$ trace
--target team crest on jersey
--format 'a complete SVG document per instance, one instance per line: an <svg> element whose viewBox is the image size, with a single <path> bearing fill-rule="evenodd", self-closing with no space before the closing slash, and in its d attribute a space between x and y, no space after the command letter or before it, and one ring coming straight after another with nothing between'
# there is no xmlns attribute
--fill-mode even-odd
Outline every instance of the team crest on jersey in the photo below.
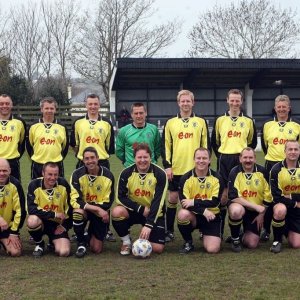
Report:
<svg viewBox="0 0 300 300"><path fill-rule="evenodd" d="M149 131L146 136L147 136L148 139L151 139L152 135Z"/></svg>
<svg viewBox="0 0 300 300"><path fill-rule="evenodd" d="M97 184L96 189L99 193L101 191L101 187L102 186L98 185Z"/></svg>
<svg viewBox="0 0 300 300"><path fill-rule="evenodd" d="M290 128L288 131L288 135L289 133L291 135L293 132L292 128L291 130Z"/></svg>
<svg viewBox="0 0 300 300"><path fill-rule="evenodd" d="M5 191L5 196L9 196L10 192L7 188Z"/></svg>
<svg viewBox="0 0 300 300"><path fill-rule="evenodd" d="M254 182L254 183L257 187L260 183L259 179L255 179Z"/></svg>
<svg viewBox="0 0 300 300"><path fill-rule="evenodd" d="M298 175L297 173L297 178L300 179L300 172Z"/></svg>
<svg viewBox="0 0 300 300"><path fill-rule="evenodd" d="M59 131L58 129L54 129L54 134L57 135Z"/></svg>
<svg viewBox="0 0 300 300"><path fill-rule="evenodd" d="M99 128L99 134L102 134L103 132L103 128Z"/></svg>
<svg viewBox="0 0 300 300"><path fill-rule="evenodd" d="M152 184L152 179L149 179L148 181L148 185L151 186Z"/></svg>
<svg viewBox="0 0 300 300"><path fill-rule="evenodd" d="M15 131L15 129L16 129L14 125L11 125L10 128L11 131Z"/></svg>
<svg viewBox="0 0 300 300"><path fill-rule="evenodd" d="M208 184L207 182L206 187L208 190L211 186L211 184L209 183Z"/></svg>
<svg viewBox="0 0 300 300"><path fill-rule="evenodd" d="M241 128L244 128L245 127L245 123L243 122L241 122L240 125Z"/></svg>
<svg viewBox="0 0 300 300"><path fill-rule="evenodd" d="M197 122L193 122L192 125L192 127L196 128L198 126Z"/></svg>
<svg viewBox="0 0 300 300"><path fill-rule="evenodd" d="M279 132L284 132L284 128L279 128Z"/></svg>
<svg viewBox="0 0 300 300"><path fill-rule="evenodd" d="M55 196L58 200L61 196L61 193L60 192L56 192L55 195Z"/></svg>

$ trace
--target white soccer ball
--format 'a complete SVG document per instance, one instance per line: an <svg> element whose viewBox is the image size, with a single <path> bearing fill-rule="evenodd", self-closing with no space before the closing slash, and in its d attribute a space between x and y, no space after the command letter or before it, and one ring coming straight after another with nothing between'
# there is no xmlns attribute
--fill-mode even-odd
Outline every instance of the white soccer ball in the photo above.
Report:
<svg viewBox="0 0 300 300"><path fill-rule="evenodd" d="M148 240L144 239L138 239L133 243L132 248L132 254L136 257L144 258L149 257L152 251L152 247L150 242Z"/></svg>

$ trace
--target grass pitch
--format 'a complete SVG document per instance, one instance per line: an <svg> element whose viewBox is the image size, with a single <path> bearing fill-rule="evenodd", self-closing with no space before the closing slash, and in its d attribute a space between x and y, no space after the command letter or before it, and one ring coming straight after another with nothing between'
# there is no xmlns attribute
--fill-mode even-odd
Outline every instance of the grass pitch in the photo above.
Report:
<svg viewBox="0 0 300 300"><path fill-rule="evenodd" d="M165 252L160 255L153 255L149 258L144 260L131 257L123 257L119 256L120 239L115 243L106 243L102 254L98 255L89 254L83 259L76 259L73 255L67 258L59 258L48 252L40 259L34 259L31 255L34 246L29 244L26 226L21 231L24 249L24 255L19 258L11 258L6 256L2 249L0 255L0 299L299 299L298 284L300 251L289 249L285 241L282 253L275 255L269 252L270 242L261 244L258 250L243 249L241 253L232 253L229 244L223 243L222 250L218 255L211 255L204 253L198 232L194 232L195 251L187 255L181 255L177 252L183 242L179 232L175 231L176 237L175 241L166 245ZM28 158L24 157L21 162L22 172L22 179L25 192L30 178L30 164ZM76 163L73 153L70 152L65 162L66 178L70 177ZM113 156L111 160L111 169L117 179L122 167L120 162ZM140 226L134 226L131 234L136 239ZM258 162L263 163L262 155L258 154ZM72 249L74 254L77 245L73 244ZM215 167L215 160L211 166Z"/></svg>

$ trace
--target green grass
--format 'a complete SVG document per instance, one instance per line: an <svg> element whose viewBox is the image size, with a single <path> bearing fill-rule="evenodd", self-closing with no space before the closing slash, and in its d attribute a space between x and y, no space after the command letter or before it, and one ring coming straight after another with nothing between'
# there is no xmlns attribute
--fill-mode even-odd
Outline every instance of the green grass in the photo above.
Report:
<svg viewBox="0 0 300 300"><path fill-rule="evenodd" d="M195 252L185 256L177 253L182 243L180 235L177 230L175 241L166 245L165 252L160 255L152 255L149 259L141 260L131 257L122 257L118 254L120 243L106 243L104 251L101 255L88 254L84 259L77 259L73 256L66 258L59 258L49 252L40 259L34 259L31 255L34 246L30 245L28 241L28 234L24 225L22 232L24 251L23 257L17 258L6 257L2 249L0 256L1 279L0 284L0 299L7 299L174 299L299 299L298 283L300 251L289 249L285 242L283 253L275 255L269 252L270 243L262 243L257 251L244 249L240 254L231 253L229 244L223 243L221 254L213 255L204 254L203 248L196 231L194 232ZM21 162L24 190L29 182L30 168L28 158L24 157ZM68 154L65 167L68 179L76 163L72 153ZM111 168L117 180L122 166L116 158L112 156L111 163ZM137 237L139 227L135 226L132 231L133 237ZM257 160L262 163L263 159L260 153ZM74 254L75 243L72 248ZM211 166L216 166L214 161Z"/></svg>

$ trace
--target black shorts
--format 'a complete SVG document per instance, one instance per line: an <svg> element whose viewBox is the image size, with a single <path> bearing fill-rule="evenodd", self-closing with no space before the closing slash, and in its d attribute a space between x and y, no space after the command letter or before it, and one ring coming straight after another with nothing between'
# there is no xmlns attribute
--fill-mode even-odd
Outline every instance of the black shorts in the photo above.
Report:
<svg viewBox="0 0 300 300"><path fill-rule="evenodd" d="M107 228L108 224L103 222L101 218L97 216L93 213L88 211L86 211L87 215L87 217L86 221L89 221L88 232L89 236L93 235L95 238L101 241L103 241L105 237L107 232Z"/></svg>
<svg viewBox="0 0 300 300"><path fill-rule="evenodd" d="M3 239L7 239L9 237L10 233L10 231L8 230L3 230L5 231L0 231L0 240Z"/></svg>
<svg viewBox="0 0 300 300"><path fill-rule="evenodd" d="M43 176L42 173L43 165L45 164L42 164L32 161L31 170L31 179L33 179L38 178ZM59 167L59 175L60 177L64 177L64 166L62 161L58 162L57 163Z"/></svg>
<svg viewBox="0 0 300 300"><path fill-rule="evenodd" d="M196 228L197 228L204 234L202 235L212 236L221 237L221 219L219 214L217 214L215 219L209 222L207 220L203 215L198 215L197 213L196 218Z"/></svg>
<svg viewBox="0 0 300 300"><path fill-rule="evenodd" d="M239 165L239 154L220 154L220 155L217 161L217 170L221 177L223 178L225 186L227 186L229 174L233 167Z"/></svg>
<svg viewBox="0 0 300 300"><path fill-rule="evenodd" d="M249 231L259 236L260 235L260 231L257 228L257 224L255 221L252 225L253 220L258 216L258 212L245 209L245 213L243 217L243 224L244 232Z"/></svg>
<svg viewBox="0 0 300 300"><path fill-rule="evenodd" d="M20 163L18 158L14 158L16 159L8 159L9 164L11 169L11 175L18 179L20 181L21 181L20 168Z"/></svg>
<svg viewBox="0 0 300 300"><path fill-rule="evenodd" d="M53 240L63 238L69 239L67 230L62 233L58 235L54 233L56 229L60 224L56 223L55 221L47 220L42 220L43 224L43 233L47 235L48 235L49 239L53 241Z"/></svg>
<svg viewBox="0 0 300 300"><path fill-rule="evenodd" d="M151 231L149 239L150 242L155 243L161 244L165 244L165 218L160 216L157 220L156 224ZM144 226L146 221L146 218L142 215L138 213L127 210L129 214L129 219L128 219L130 227L135 224L140 224Z"/></svg>
<svg viewBox="0 0 300 300"><path fill-rule="evenodd" d="M270 173L271 170L274 165L278 163L278 161L270 161L266 160L265 163L265 168L268 174L269 173Z"/></svg>
<svg viewBox="0 0 300 300"><path fill-rule="evenodd" d="M110 164L108 159L100 159L98 160L101 166L105 167L110 170ZM84 166L84 164L82 160L78 159L78 161L76 165L76 169L80 168L80 167Z"/></svg>
<svg viewBox="0 0 300 300"><path fill-rule="evenodd" d="M296 233L300 234L300 208L288 208L286 219L286 225L287 231L292 231Z"/></svg>
<svg viewBox="0 0 300 300"><path fill-rule="evenodd" d="M183 175L173 175L173 177L172 181L169 181L168 190L171 191L178 191L179 189L179 183L182 176Z"/></svg>

